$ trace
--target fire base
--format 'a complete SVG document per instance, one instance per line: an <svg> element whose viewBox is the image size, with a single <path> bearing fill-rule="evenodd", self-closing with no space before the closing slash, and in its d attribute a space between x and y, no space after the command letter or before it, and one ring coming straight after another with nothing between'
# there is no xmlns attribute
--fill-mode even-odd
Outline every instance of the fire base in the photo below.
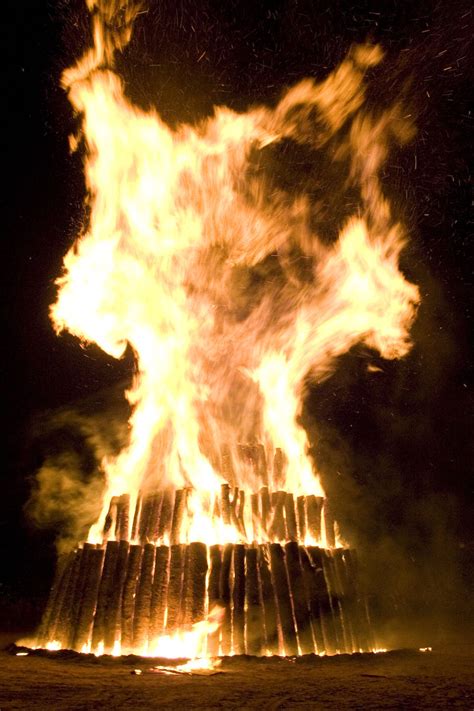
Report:
<svg viewBox="0 0 474 711"><path fill-rule="evenodd" d="M266 654L294 655L312 653L324 654L349 653L374 649L366 602L359 588L355 552L348 549L327 549L301 545L293 541L285 543L206 545L200 542L174 545L134 544L121 540L100 545L86 544L59 559L56 576L37 637L37 645L42 647L67 648L82 652L155 654L160 638L183 635L217 606L222 607L220 625L204 633L202 654L212 656L239 654L261 655Z"/></svg>

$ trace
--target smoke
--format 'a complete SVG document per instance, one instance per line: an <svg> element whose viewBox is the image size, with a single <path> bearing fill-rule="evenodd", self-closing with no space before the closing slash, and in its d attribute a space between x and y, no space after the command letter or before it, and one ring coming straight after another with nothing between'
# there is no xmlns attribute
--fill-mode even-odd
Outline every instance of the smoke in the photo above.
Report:
<svg viewBox="0 0 474 711"><path fill-rule="evenodd" d="M34 424L31 433L30 451L36 471L32 478L31 493L25 507L27 517L39 528L54 531L57 535L56 543L59 553L69 550L86 537L89 528L99 515L105 487L103 463L106 459L117 455L127 442L129 409L123 394L123 382L117 387L104 391L93 397L62 409L47 413Z"/></svg>
<svg viewBox="0 0 474 711"><path fill-rule="evenodd" d="M461 366L462 346L457 339L458 329L455 316L447 317L450 307L439 286L419 260L415 280L430 297L422 303L413 332L415 347L404 361L387 362L365 348L357 347L341 359L333 375L326 381L311 389L306 403L304 423L308 431L314 458L343 536L358 552L364 584L369 594L370 608L380 647L428 646L467 639L474 632L462 620L472 619L472 553L469 544L470 529L462 524L463 503L457 491L464 477L463 462L468 461L461 425L460 401L449 406L446 394ZM433 333L438 335L433 349Z"/></svg>

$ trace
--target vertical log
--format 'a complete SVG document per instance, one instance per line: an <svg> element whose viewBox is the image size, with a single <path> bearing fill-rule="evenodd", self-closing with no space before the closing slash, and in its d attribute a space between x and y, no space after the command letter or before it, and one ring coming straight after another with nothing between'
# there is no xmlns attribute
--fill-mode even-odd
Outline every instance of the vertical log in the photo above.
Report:
<svg viewBox="0 0 474 711"><path fill-rule="evenodd" d="M335 549L332 553L332 557L337 581L338 599L345 638L346 650L351 653L358 651L359 647L357 640L356 629L356 621L352 604L353 595L351 594L353 587L353 582L347 579L346 571L344 561L344 551L341 549Z"/></svg>
<svg viewBox="0 0 474 711"><path fill-rule="evenodd" d="M262 527L264 532L268 535L270 530L270 525L271 503L269 491L267 486L261 488L259 493L260 499L260 504Z"/></svg>
<svg viewBox="0 0 474 711"><path fill-rule="evenodd" d="M147 535L148 540L155 543L158 539L159 526L159 522L163 500L164 492L160 492L153 495L152 500L152 508L150 516L150 520L148 528Z"/></svg>
<svg viewBox="0 0 474 711"><path fill-rule="evenodd" d="M317 653L320 654L328 651L323 634L319 601L319 588L316 573L305 547L300 547L300 556L306 599L309 607L312 631Z"/></svg>
<svg viewBox="0 0 474 711"><path fill-rule="evenodd" d="M232 631L231 620L231 566L233 550L233 544L226 544L223 549L219 584L220 598L224 611L221 629L221 646L223 655L229 655L232 650L232 639L231 635Z"/></svg>
<svg viewBox="0 0 474 711"><path fill-rule="evenodd" d="M149 638L151 644L153 645L156 639L164 632L169 574L170 556L169 546L160 546L156 548L153 584L152 590L150 615Z"/></svg>
<svg viewBox="0 0 474 711"><path fill-rule="evenodd" d="M117 560L113 576L113 580L110 601L106 609L105 619L104 623L105 629L104 649L105 653L111 653L114 649L115 643L120 641L121 637L122 604L124 588L128 569L128 559L130 544L126 541L120 541L119 543Z"/></svg>
<svg viewBox="0 0 474 711"><path fill-rule="evenodd" d="M170 538L171 545L176 545L180 543L181 537L181 530L186 501L186 489L181 489L175 491L175 496L171 528L171 540Z"/></svg>
<svg viewBox="0 0 474 711"><path fill-rule="evenodd" d="M149 493L143 496L138 532L138 538L139 542L143 545L148 542L148 528L150 523L152 506L152 497Z"/></svg>
<svg viewBox="0 0 474 711"><path fill-rule="evenodd" d="M297 517L298 539L303 545L306 537L307 524L306 526L306 496L297 496Z"/></svg>
<svg viewBox="0 0 474 711"><path fill-rule="evenodd" d="M287 534L289 540L294 541L298 541L297 527L295 511L295 506L293 494L289 493L286 493L284 504Z"/></svg>
<svg viewBox="0 0 474 711"><path fill-rule="evenodd" d="M119 498L117 509L118 511L119 523L118 540L129 540L129 520L130 498L129 494L122 494Z"/></svg>
<svg viewBox="0 0 474 711"><path fill-rule="evenodd" d="M223 523L226 525L230 525L231 521L230 506L230 488L228 484L223 484L221 487L221 511Z"/></svg>
<svg viewBox="0 0 474 711"><path fill-rule="evenodd" d="M141 513L143 497L140 491L137 496L135 506L133 518L131 534L131 539L130 537L131 542L136 542L139 536L139 524Z"/></svg>
<svg viewBox="0 0 474 711"><path fill-rule="evenodd" d="M286 655L297 655L298 651L295 625L294 621L284 557L284 552L280 544L274 543L269 544L272 580L275 590L284 645Z"/></svg>
<svg viewBox="0 0 474 711"><path fill-rule="evenodd" d="M257 464L257 471L258 479L263 485L268 486L268 471L264 446L260 444L256 446L257 454L256 458Z"/></svg>
<svg viewBox="0 0 474 711"><path fill-rule="evenodd" d="M353 587L353 617L357 622L359 647L364 651L370 651L377 647L374 639L368 614L368 608L367 601L362 586L361 576L359 572L357 556L354 550L348 549L344 551L344 559L347 572L347 578L352 581Z"/></svg>
<svg viewBox="0 0 474 711"><path fill-rule="evenodd" d="M304 588L303 573L301 568L298 543L294 542L288 542L285 546L285 560L290 590L292 604L296 625L298 642L302 654L314 653L314 645L311 627L311 619Z"/></svg>
<svg viewBox="0 0 474 711"><path fill-rule="evenodd" d="M166 632L168 634L174 632L178 626L181 604L185 555L185 546L176 544L170 546L170 568L167 598L167 609Z"/></svg>
<svg viewBox="0 0 474 711"><path fill-rule="evenodd" d="M62 648L71 648L73 638L75 629L75 619L74 614L76 597L80 586L80 576L82 560L84 549L78 549L75 555L71 572L68 580L67 589L64 596L59 615L55 637L60 643Z"/></svg>
<svg viewBox="0 0 474 711"><path fill-rule="evenodd" d="M78 651L82 651L85 646L87 648L91 641L92 629L94 614L96 609L98 592L100 583L104 554L104 550L100 548L96 548L91 550L89 554L83 594L77 623L73 647Z"/></svg>
<svg viewBox="0 0 474 711"><path fill-rule="evenodd" d="M122 604L121 635L122 654L126 650L131 650L133 642L133 623L135 608L135 601L137 586L139 578L142 560L143 548L141 545L131 545L129 551L127 570L123 591Z"/></svg>
<svg viewBox="0 0 474 711"><path fill-rule="evenodd" d="M218 545L214 545L209 548L210 568L208 587L209 612L211 612L216 605L222 605L220 594L220 581L222 557L222 548ZM220 627L211 633L208 638L208 651L211 657L219 656Z"/></svg>
<svg viewBox="0 0 474 711"><path fill-rule="evenodd" d="M323 505L323 512L322 514L324 517L327 545L330 549L335 547L335 534L334 525L335 521L334 516L331 505L328 503L328 499L326 498Z"/></svg>
<svg viewBox="0 0 474 711"><path fill-rule="evenodd" d="M311 495L306 496L307 520L308 532L315 541L319 543L321 540L321 514L322 498Z"/></svg>
<svg viewBox="0 0 474 711"><path fill-rule="evenodd" d="M286 496L286 492L282 491L279 491L275 493L275 501L273 511L273 517L270 534L272 540L283 541L287 539L284 515L284 511Z"/></svg>
<svg viewBox="0 0 474 711"><path fill-rule="evenodd" d="M36 643L41 647L45 647L48 642L54 641L54 636L57 622L72 566L75 555L74 551L58 556L53 583L51 588L47 603L36 638Z"/></svg>
<svg viewBox="0 0 474 711"><path fill-rule="evenodd" d="M158 540L163 541L171 536L170 532L171 528L172 515L173 509L173 492L170 488L164 489L158 529Z"/></svg>
<svg viewBox="0 0 474 711"><path fill-rule="evenodd" d="M184 580L182 600L182 620L183 626L189 628L195 623L203 620L205 616L206 588L207 560L207 549L205 543L193 542L186 547L186 572Z"/></svg>
<svg viewBox="0 0 474 711"><path fill-rule="evenodd" d="M239 530L244 539L246 539L245 516L245 490L238 490L237 511L236 510L237 517L238 530Z"/></svg>
<svg viewBox="0 0 474 711"><path fill-rule="evenodd" d="M94 620L92 639L92 651L96 650L101 642L105 644L105 624L106 618L112 598L113 586L119 551L119 541L108 541L106 545L104 562L102 575L98 595L97 608Z"/></svg>
<svg viewBox="0 0 474 711"><path fill-rule="evenodd" d="M259 498L258 494L252 493L251 496L252 525L253 533L253 541L256 541L260 538L262 525L261 523L259 509Z"/></svg>
<svg viewBox="0 0 474 711"><path fill-rule="evenodd" d="M148 638L148 634L150 615L153 576L155 557L155 546L148 542L144 547L141 569L137 588L135 604L135 611L133 621L133 647L140 650L147 646Z"/></svg>
<svg viewBox="0 0 474 711"><path fill-rule="evenodd" d="M265 632L265 648L271 654L279 654L279 646L278 613L274 588L270 570L270 558L268 544L263 544L258 546L258 569L261 587L261 599L263 607Z"/></svg>
<svg viewBox="0 0 474 711"><path fill-rule="evenodd" d="M281 448L276 448L274 457L273 466L273 487L280 487L285 485L285 477L288 464L287 458Z"/></svg>
<svg viewBox="0 0 474 711"><path fill-rule="evenodd" d="M260 598L258 572L258 553L257 548L251 547L247 547L245 553L245 650L247 654L254 655L260 655L262 651L263 631L263 612Z"/></svg>
<svg viewBox="0 0 474 711"><path fill-rule="evenodd" d="M128 567L128 551L130 544L126 541L119 541L117 559L112 579L112 585L110 595L110 601L107 606L105 616L104 625L105 629L104 642L104 651L107 655L114 651L115 643L120 641L122 626L122 605L123 589Z"/></svg>
<svg viewBox="0 0 474 711"><path fill-rule="evenodd" d="M233 607L232 622L232 630L233 654L245 654L245 640L244 636L245 620L244 610L245 602L245 546L240 544L235 544L233 551L233 562L232 560L233 572L232 607Z"/></svg>
<svg viewBox="0 0 474 711"><path fill-rule="evenodd" d="M331 551L324 550L322 555L324 575L325 576L334 623L334 627L336 638L336 647L338 652L343 653L346 651L346 642L340 608L338 594L337 585Z"/></svg>
<svg viewBox="0 0 474 711"><path fill-rule="evenodd" d="M67 645L70 649L74 649L74 644L81 606L84 593L90 554L93 549L95 549L95 544L84 543L82 551L80 566L77 579L77 582L71 607L72 611L70 622L69 638Z"/></svg>
<svg viewBox="0 0 474 711"><path fill-rule="evenodd" d="M324 573L324 566L323 561L324 551L317 547L309 545L306 549L310 557L313 566L314 576L314 582L319 606L321 625L323 634L325 650L327 654L335 654L338 649L331 603L330 597Z"/></svg>
<svg viewBox="0 0 474 711"><path fill-rule="evenodd" d="M106 540L108 539L110 534L113 533L115 535L116 522L117 512L117 505L118 497L115 496L111 498L107 515L106 516L103 529L103 539Z"/></svg>

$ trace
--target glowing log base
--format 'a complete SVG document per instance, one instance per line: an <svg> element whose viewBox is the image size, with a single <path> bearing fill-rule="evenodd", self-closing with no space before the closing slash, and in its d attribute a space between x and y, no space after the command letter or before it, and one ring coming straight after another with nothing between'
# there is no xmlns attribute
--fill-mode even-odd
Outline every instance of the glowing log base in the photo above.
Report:
<svg viewBox="0 0 474 711"><path fill-rule="evenodd" d="M281 543L208 545L200 543L161 545L109 541L98 545L88 543L60 559L56 576L37 639L37 646L53 648L70 648L84 652L123 654L131 653L163 656L163 640L186 635L217 606L221 607L220 624L208 629L200 642L200 655L261 654L293 655L310 653L329 654L368 651L374 648L365 600L358 587L357 562L354 551L341 548L333 550L301 545L295 542Z"/></svg>

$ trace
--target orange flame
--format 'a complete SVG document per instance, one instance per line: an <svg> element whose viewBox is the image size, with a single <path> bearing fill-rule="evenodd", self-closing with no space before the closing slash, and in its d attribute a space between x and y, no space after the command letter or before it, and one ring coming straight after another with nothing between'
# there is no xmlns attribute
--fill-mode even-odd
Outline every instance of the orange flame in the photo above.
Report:
<svg viewBox="0 0 474 711"><path fill-rule="evenodd" d="M156 486L190 487L196 492L190 537L208 541L228 538L212 528L212 500L224 479L223 450L229 453L231 484L255 491L261 484L255 471L238 458L237 443L262 442L270 463L277 449L283 451L284 467L269 469L269 485L299 494L325 495L308 455L308 440L299 420L307 378L319 381L331 374L336 358L360 341L379 351L384 358L401 358L410 349L409 335L420 293L399 271L399 256L404 244L402 227L394 221L378 177L391 140L408 141L412 131L401 119L397 106L375 118L365 111L364 73L383 58L379 47L359 46L320 84L308 78L286 92L274 109L258 107L241 114L219 106L212 117L194 126L167 127L156 111L141 112L125 98L121 81L111 69L114 52L127 44L136 10L124 2L87 1L93 16L94 47L62 77L74 109L83 115L82 129L87 149L85 170L90 207L89 224L65 258L63 275L58 279L59 294L50 314L58 333L65 328L85 342L95 342L107 353L120 359L129 343L136 355L137 375L127 396L134 408L130 423L130 443L116 459L103 462L107 479L106 504L112 496ZM337 136L334 160L349 158L348 184L360 188L360 203L332 246L325 245L311 227L309 197L291 197L251 168L256 153L287 138L317 151ZM289 256L294 251L305 268L304 278L297 274ZM122 12L119 30L110 30L118 10ZM91 535L100 531L107 508Z"/></svg>

